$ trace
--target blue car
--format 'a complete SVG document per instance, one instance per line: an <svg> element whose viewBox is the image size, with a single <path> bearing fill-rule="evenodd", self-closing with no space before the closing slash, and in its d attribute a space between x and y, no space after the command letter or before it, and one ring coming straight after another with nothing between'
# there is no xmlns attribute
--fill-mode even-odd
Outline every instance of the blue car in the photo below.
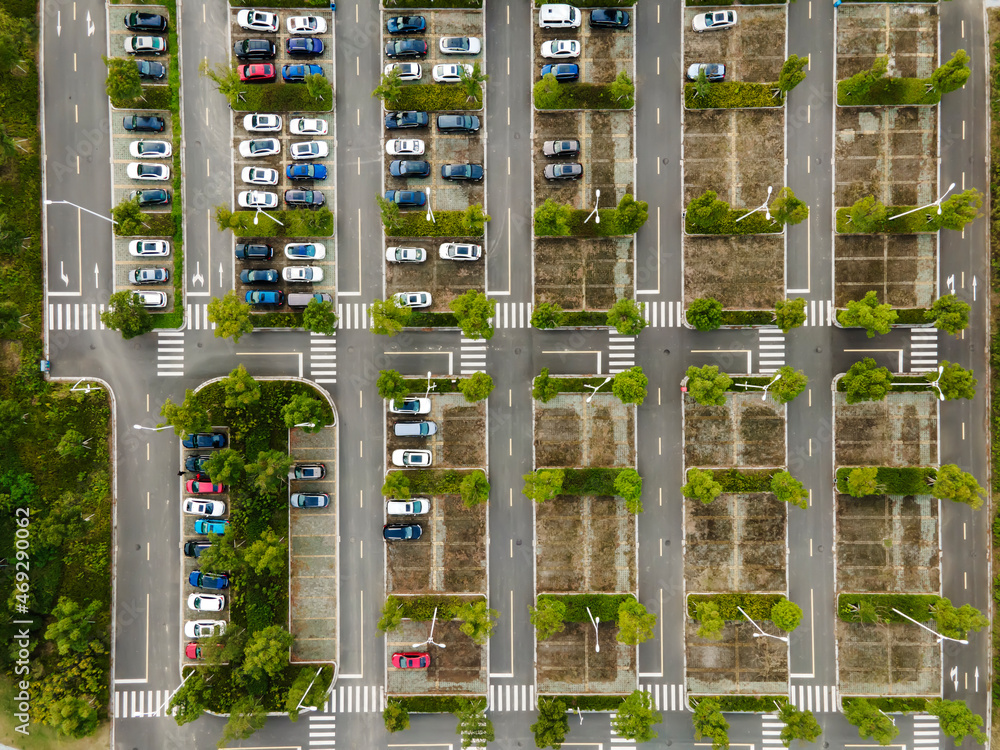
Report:
<svg viewBox="0 0 1000 750"><path fill-rule="evenodd" d="M221 433L195 433L186 437L182 442L183 447L188 449L209 448L219 449L227 447L227 438L225 434Z"/></svg>
<svg viewBox="0 0 1000 750"><path fill-rule="evenodd" d="M195 533L204 535L211 534L224 535L229 524L229 520L211 519L199 519L194 522L194 529Z"/></svg>
<svg viewBox="0 0 1000 750"><path fill-rule="evenodd" d="M271 291L256 290L252 291L248 291L245 296L245 300L247 304L255 306L260 305L274 305L279 306L283 304L284 298L283 292L279 290Z"/></svg>
<svg viewBox="0 0 1000 750"><path fill-rule="evenodd" d="M421 191L414 191L404 190L400 191L390 190L385 192L385 200L395 203L402 208L421 207L425 205L426 201L426 195Z"/></svg>
<svg viewBox="0 0 1000 750"><path fill-rule="evenodd" d="M185 460L185 470L188 472L200 473L203 466L211 458L211 454L198 454L196 455L188 456Z"/></svg>
<svg viewBox="0 0 1000 750"><path fill-rule="evenodd" d="M282 68L282 77L285 82L294 83L305 82L306 75L323 75L323 67L313 64L295 64L293 65L284 65Z"/></svg>
<svg viewBox="0 0 1000 750"><path fill-rule="evenodd" d="M566 81L575 81L579 79L579 66L575 64L561 64L551 65L542 66L541 75L543 77L551 73L555 76L556 80L561 82Z"/></svg>
<svg viewBox="0 0 1000 750"><path fill-rule="evenodd" d="M324 50L324 45L321 39L310 37L292 37L287 40L286 52L289 56L298 57L304 57L317 56L323 54Z"/></svg>
<svg viewBox="0 0 1000 750"><path fill-rule="evenodd" d="M398 111L388 113L385 117L385 125L387 129L398 129L419 128L428 127L429 121L429 117L426 112L418 111Z"/></svg>
<svg viewBox="0 0 1000 750"><path fill-rule="evenodd" d="M189 584L194 587L206 589L214 589L218 590L228 588L229 584L228 574L219 574L203 573L196 570L189 573Z"/></svg>
<svg viewBox="0 0 1000 750"><path fill-rule="evenodd" d="M279 272L273 269L260 269L250 270L246 269L240 272L240 281L245 284L260 283L267 283L271 284L278 283L279 279Z"/></svg>
<svg viewBox="0 0 1000 750"><path fill-rule="evenodd" d="M292 180L303 180L307 179L318 180L324 180L328 177L327 167L320 164L296 164L286 166L286 176Z"/></svg>
<svg viewBox="0 0 1000 750"><path fill-rule="evenodd" d="M388 19L386 26L389 34L420 33L426 30L426 20L421 16L399 16Z"/></svg>

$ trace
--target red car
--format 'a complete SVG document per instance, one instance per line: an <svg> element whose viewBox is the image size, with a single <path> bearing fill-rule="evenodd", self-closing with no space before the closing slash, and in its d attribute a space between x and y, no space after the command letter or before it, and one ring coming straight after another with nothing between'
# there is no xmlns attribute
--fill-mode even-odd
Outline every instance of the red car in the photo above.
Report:
<svg viewBox="0 0 1000 750"><path fill-rule="evenodd" d="M392 657L392 662L393 666L399 669L419 669L428 668L430 664L430 655L427 653L395 653Z"/></svg>
<svg viewBox="0 0 1000 750"><path fill-rule="evenodd" d="M276 69L273 64L265 63L256 63L243 65L238 67L240 80L244 82L273 82L276 78Z"/></svg>
<svg viewBox="0 0 1000 750"><path fill-rule="evenodd" d="M225 488L223 484L214 484L209 482L194 480L188 480L186 483L186 491L195 494L220 494L225 492Z"/></svg>
<svg viewBox="0 0 1000 750"><path fill-rule="evenodd" d="M185 648L185 654L188 659L200 659L202 655L201 647L195 642L188 642Z"/></svg>

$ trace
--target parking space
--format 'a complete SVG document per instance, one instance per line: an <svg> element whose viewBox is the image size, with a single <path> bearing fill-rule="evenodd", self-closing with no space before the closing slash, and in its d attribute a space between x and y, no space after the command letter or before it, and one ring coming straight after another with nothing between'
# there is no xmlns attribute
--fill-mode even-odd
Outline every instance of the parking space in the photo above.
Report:
<svg viewBox="0 0 1000 750"><path fill-rule="evenodd" d="M240 27L236 19L240 8L232 7L230 17L232 45L247 39L265 39L274 43L276 48L276 57L271 60L259 60L275 65L277 75L276 82L281 83L281 68L287 64L320 64L327 79L333 82L334 59L333 42L333 21L331 13L313 7L292 10L282 9L271 9L267 12L277 13L279 20L279 30L273 33L247 30ZM287 32L287 21L289 17L306 15L322 18L326 21L326 29L324 33L313 34L291 35ZM287 40L295 37L319 39L323 44L322 54L305 56L294 56L287 54ZM231 47L230 54L234 65L256 62L256 60L240 60L236 58Z"/></svg>
<svg viewBox="0 0 1000 750"><path fill-rule="evenodd" d="M486 414L485 401L469 404L461 393L431 395L431 411L429 415L409 416L386 414L386 466L392 466L391 453L398 449L420 449L431 450L433 457L432 468L477 468L486 466ZM408 422L417 420L434 422L438 428L436 434L426 437L397 437L394 433L394 425L399 422Z"/></svg>
<svg viewBox="0 0 1000 750"><path fill-rule="evenodd" d="M116 205L127 198L132 191L139 189L164 189L172 196L172 159L147 160L143 162L161 164L171 171L169 180L130 179L127 173L128 164L137 160L130 156L130 144L135 141L144 140L154 140L172 142L172 128L170 111L120 110L113 113L111 120L113 180L113 204ZM165 124L164 130L159 132L127 132L124 123L126 119L130 120L133 115L144 117L158 117L163 119ZM148 206L143 209L149 212L167 212L171 211L170 204L160 206Z"/></svg>
<svg viewBox="0 0 1000 750"><path fill-rule="evenodd" d="M144 258L132 256L129 252L129 245L135 238L114 236L114 290L131 289L135 291L146 289L166 292L168 297L168 310L172 308L173 296L172 272L173 267L172 238L164 237L142 239L164 240L172 250L168 255ZM138 284L133 283L131 279L131 273L136 270L150 268L166 269L168 275L162 282Z"/></svg>
<svg viewBox="0 0 1000 750"><path fill-rule="evenodd" d="M939 47L939 10L936 4L907 5L881 4L853 4L837 10L837 38L836 79L844 80L863 70L870 70L877 56L889 54L889 76L928 78L937 66Z"/></svg>
<svg viewBox="0 0 1000 750"><path fill-rule="evenodd" d="M590 239L579 238L539 237L535 239L534 263L535 281L535 305L545 302L557 304L565 310L609 310L618 299L633 298L634 242L633 237Z"/></svg>
<svg viewBox="0 0 1000 750"><path fill-rule="evenodd" d="M287 296L291 293L325 293L335 296L336 265L333 238L327 237L308 237L304 238L269 238L253 239L242 238L234 239L234 243L243 242L270 245L274 254L272 260L235 260L235 290L242 299L248 290L280 290L284 293L287 307ZM310 266L321 269L324 278L318 282L290 282L283 279L283 270L290 266ZM288 259L285 254L285 247L289 244L311 244L317 247L322 244L325 256L320 260ZM244 284L241 279L241 271L272 270L277 272L279 279L277 283L260 283ZM268 307L264 312L273 311L275 307Z"/></svg>
<svg viewBox="0 0 1000 750"><path fill-rule="evenodd" d="M471 289L481 290L485 288L485 255L477 261L456 261L439 258L439 249L441 244L452 242L481 244L483 240L457 237L445 238L390 238L391 246L425 249L427 258L423 263L395 263L385 262L386 270L385 274L386 294L391 295L398 292L425 291L431 293L432 303L429 312L450 312L449 303Z"/></svg>
<svg viewBox="0 0 1000 750"><path fill-rule="evenodd" d="M537 6L533 12L533 52L534 56L533 81L541 79L541 67L547 64L575 64L579 66L579 81L587 83L604 84L611 83L622 70L632 76L635 45L634 30L635 26L632 22L627 29L591 28L589 22L591 10L582 10L582 22L580 28L538 28L538 11ZM575 40L580 44L579 56L570 58L544 58L540 49L547 42L556 40ZM635 12L635 7L623 10L631 15Z"/></svg>
<svg viewBox="0 0 1000 750"><path fill-rule="evenodd" d="M773 7L756 7L741 5L733 8L737 15L737 23L731 28L699 33L692 30L692 21L695 16L715 8L691 7L684 9L684 70L694 63L717 63L726 65L726 81L757 82L777 82L786 54L786 22L787 6Z"/></svg>
<svg viewBox="0 0 1000 750"><path fill-rule="evenodd" d="M481 69L485 67L483 51L476 55L442 54L439 47L441 36L460 36L477 37L484 50L484 17L482 11L466 10L423 10L417 11L402 10L398 11L385 11L383 15L386 22L398 15L420 15L426 20L426 30L422 33L411 33L392 35L388 34L383 24L382 35L383 67L394 62L416 62L421 65L422 77L412 83L433 83L432 70L435 64L452 64L480 62ZM428 44L428 54L423 58L391 59L384 55L385 45L390 40L414 39L424 41Z"/></svg>
<svg viewBox="0 0 1000 750"><path fill-rule="evenodd" d="M174 23L167 8L159 5L117 5L108 14L109 49L111 58L127 58L158 63L169 69L170 56L177 51L170 49L167 40L167 32L130 31L126 28L125 21L126 17L134 12L157 14L166 18L169 25ZM167 47L165 53L158 54L138 53L134 54L126 52L124 43L134 37L152 37L161 39ZM169 86L167 75L160 79L145 79L143 85Z"/></svg>

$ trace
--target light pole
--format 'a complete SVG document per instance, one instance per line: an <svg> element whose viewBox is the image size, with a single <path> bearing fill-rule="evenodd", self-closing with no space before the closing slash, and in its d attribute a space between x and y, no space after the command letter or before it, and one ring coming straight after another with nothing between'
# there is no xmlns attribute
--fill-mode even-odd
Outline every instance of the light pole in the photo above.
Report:
<svg viewBox="0 0 1000 750"><path fill-rule="evenodd" d="M53 200L47 199L43 202L47 205L61 204L70 205L99 218L108 221L114 225L119 224L115 220L86 208L70 201L64 200Z"/></svg>
<svg viewBox="0 0 1000 750"><path fill-rule="evenodd" d="M145 427L136 423L132 428L139 430L145 430L157 432L164 430L169 429L173 426L169 425L158 427Z"/></svg>
<svg viewBox="0 0 1000 750"><path fill-rule="evenodd" d="M768 206L772 192L772 186L768 186L766 199L760 206L750 211L737 219L736 224L750 215L760 210L764 210L766 218L769 222L771 220L771 216L769 212L769 206Z"/></svg>
<svg viewBox="0 0 1000 750"><path fill-rule="evenodd" d="M751 619L741 607L737 607L737 608L755 628L758 632L753 633L753 638L764 637L769 637L783 642L787 644L789 640L787 636L778 636L767 633L760 628L755 621Z"/></svg>
<svg viewBox="0 0 1000 750"><path fill-rule="evenodd" d="M431 384L432 372L429 371L427 374L427 389L425 393L425 398L428 397L430 390L436 389L437 385L436 384Z"/></svg>
<svg viewBox="0 0 1000 750"><path fill-rule="evenodd" d="M315 682L318 677L322 672L323 668L321 666L318 670L312 681L310 683L296 707L295 711L297 712L302 705L306 698L312 686ZM303 713L313 710L316 710L316 707L310 706L303 709Z"/></svg>
<svg viewBox="0 0 1000 750"><path fill-rule="evenodd" d="M595 224L600 224L600 217L598 212L600 193L600 189L595 189L595 207L585 220L586 224L593 216L595 219Z"/></svg>
<svg viewBox="0 0 1000 750"><path fill-rule="evenodd" d="M944 365L939 365L938 370L938 376L935 380L928 383L929 386L937 390L939 396L939 400L944 402L945 398L941 389L939 383L943 374Z"/></svg>
<svg viewBox="0 0 1000 750"><path fill-rule="evenodd" d="M758 388L763 390L762 400L766 400L767 390L777 382L781 377L781 373L779 372L770 383L763 386L747 383L739 383L735 384L747 388Z"/></svg>
<svg viewBox="0 0 1000 750"><path fill-rule="evenodd" d="M585 607L588 614L595 629L595 652L599 653L600 649L599 642L599 633L598 626L600 622L599 617L595 619L591 612L589 607Z"/></svg>
<svg viewBox="0 0 1000 750"><path fill-rule="evenodd" d="M259 214L263 213L263 214L277 223L282 226L285 226L285 224L279 220L269 214L258 207L255 214L253 221L254 225L257 225L259 220Z"/></svg>
<svg viewBox="0 0 1000 750"><path fill-rule="evenodd" d="M197 673L198 670L192 669L182 681L176 690L168 694L168 697L157 708L146 713L145 716L154 716L158 714L160 710L164 708L174 695L184 684L190 677ZM210 681L211 677L208 678Z"/></svg>
<svg viewBox="0 0 1000 750"><path fill-rule="evenodd" d="M964 645L968 645L969 641L965 639L958 639L945 636L931 629L895 608L892 611L912 622L927 631L931 633L937 637L937 643L939 643L943 640L952 641Z"/></svg>
<svg viewBox="0 0 1000 750"><path fill-rule="evenodd" d="M92 390L100 392L101 388L95 385L92 386L89 382L83 387L79 387L81 383L83 383L85 379L79 379L70 389L70 391L80 391L89 394Z"/></svg>
<svg viewBox="0 0 1000 750"><path fill-rule="evenodd" d="M432 620L432 624L428 638L424 642L413 644L411 648L419 648L425 645L430 644L443 649L446 648L446 644L438 643L433 640L433 632L436 622L437 607L435 608Z"/></svg>
<svg viewBox="0 0 1000 750"><path fill-rule="evenodd" d="M424 190L426 197L427 209L426 216L426 220L436 224L436 220L434 216L431 208L430 191L429 187L425 187Z"/></svg>
<svg viewBox="0 0 1000 750"><path fill-rule="evenodd" d="M613 380L613 377L609 376L598 386L592 386L584 384L585 388L593 388L593 393L586 399L586 403L590 403L596 394L598 390L612 380Z"/></svg>
<svg viewBox="0 0 1000 750"><path fill-rule="evenodd" d="M299 423L294 425L294 427L307 427L311 428L315 427L315 423Z"/></svg>
<svg viewBox="0 0 1000 750"><path fill-rule="evenodd" d="M947 190L932 203L889 217L889 219L897 219L901 217L933 206L937 206L937 214L940 216L942 212L942 208L941 204L944 199L955 187L955 183L951 183ZM930 221L929 215L926 220Z"/></svg>

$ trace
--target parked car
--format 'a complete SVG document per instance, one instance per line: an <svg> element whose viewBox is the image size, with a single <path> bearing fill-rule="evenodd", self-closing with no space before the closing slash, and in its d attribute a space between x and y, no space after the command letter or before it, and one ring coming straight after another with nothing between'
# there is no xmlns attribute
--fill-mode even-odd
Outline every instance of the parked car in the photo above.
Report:
<svg viewBox="0 0 1000 750"><path fill-rule="evenodd" d="M195 642L188 642L185 647L185 656L189 659L194 660L203 658L203 654L202 647Z"/></svg>
<svg viewBox="0 0 1000 750"><path fill-rule="evenodd" d="M285 203L291 207L298 207L317 208L325 205L325 195L319 191L294 189L285 190L284 197Z"/></svg>
<svg viewBox="0 0 1000 750"><path fill-rule="evenodd" d="M129 54L158 55L162 54L167 51L167 40L161 37L151 36L139 36L137 35L126 38L123 44L125 52Z"/></svg>
<svg viewBox="0 0 1000 750"><path fill-rule="evenodd" d="M282 128L282 119L279 115L273 114L260 114L254 113L245 115L243 121L243 125L246 130L250 132L280 132Z"/></svg>
<svg viewBox="0 0 1000 750"><path fill-rule="evenodd" d="M553 40L542 43L541 52L542 57L552 59L558 59L575 58L579 57L581 48L578 40Z"/></svg>
<svg viewBox="0 0 1000 750"><path fill-rule="evenodd" d="M285 245L284 250L285 257L294 260L306 259L309 260L321 260L325 258L326 252L325 244L319 243L291 243Z"/></svg>
<svg viewBox="0 0 1000 750"><path fill-rule="evenodd" d="M185 499L182 507L185 514L212 517L219 517L225 515L226 511L226 503L216 500L208 500L190 497Z"/></svg>
<svg viewBox="0 0 1000 750"><path fill-rule="evenodd" d="M430 654L426 653L397 652L392 655L392 663L395 668L402 669L423 669L428 668L431 662Z"/></svg>
<svg viewBox="0 0 1000 750"><path fill-rule="evenodd" d="M155 291L138 291L133 294L146 309L156 309L165 308L168 303L168 298L165 292Z"/></svg>
<svg viewBox="0 0 1000 750"><path fill-rule="evenodd" d="M284 295L282 291L278 290L252 290L245 293L245 302L252 306L281 306L284 301Z"/></svg>
<svg viewBox="0 0 1000 750"><path fill-rule="evenodd" d="M427 112L417 111L398 111L396 112L389 112L385 117L385 127L388 129L399 129L422 128L429 126L429 117Z"/></svg>
<svg viewBox="0 0 1000 750"><path fill-rule="evenodd" d="M288 33L293 35L316 34L322 34L327 32L327 23L325 18L316 16L292 16L287 19L286 26Z"/></svg>
<svg viewBox="0 0 1000 750"><path fill-rule="evenodd" d="M429 162L420 160L393 160L390 164L390 174L395 177L404 178L421 178L430 176L430 166Z"/></svg>
<svg viewBox="0 0 1000 750"><path fill-rule="evenodd" d="M319 164L295 164L286 166L286 177L291 180L326 180L328 173L326 166Z"/></svg>
<svg viewBox="0 0 1000 750"><path fill-rule="evenodd" d="M401 190L387 190L384 195L385 200L396 204L401 208L418 208L426 205L426 197L425 193L421 191Z"/></svg>
<svg viewBox="0 0 1000 750"><path fill-rule="evenodd" d="M302 481L317 480L323 479L326 475L326 470L324 465L319 463L296 463L293 467L289 474L289 478Z"/></svg>
<svg viewBox="0 0 1000 750"><path fill-rule="evenodd" d="M213 454L196 454L188 456L185 460L185 470L188 472L195 472L200 473L205 464L208 462Z"/></svg>
<svg viewBox="0 0 1000 750"><path fill-rule="evenodd" d="M282 66L282 78L287 83L304 83L308 75L324 75L322 66L314 64L292 64Z"/></svg>
<svg viewBox="0 0 1000 750"><path fill-rule="evenodd" d="M386 259L388 262L401 263L421 263L425 261L427 256L425 248L403 247L392 246L387 248L386 253Z"/></svg>
<svg viewBox="0 0 1000 750"><path fill-rule="evenodd" d="M292 507L303 508L321 508L328 507L330 502L328 493L292 493L290 497L290 503Z"/></svg>
<svg viewBox="0 0 1000 750"><path fill-rule="evenodd" d="M171 194L167 191L163 189L142 189L140 190L131 191L128 195L128 200L135 200L141 208L153 206L169 205L171 202Z"/></svg>
<svg viewBox="0 0 1000 750"><path fill-rule="evenodd" d="M271 284L278 283L280 277L278 271L273 269L253 269L255 270L243 269L239 276L241 283L246 284L262 283Z"/></svg>
<svg viewBox="0 0 1000 750"><path fill-rule="evenodd" d="M235 258L245 260L270 260L274 254L272 246L260 243L237 243L234 250Z"/></svg>
<svg viewBox="0 0 1000 750"><path fill-rule="evenodd" d="M151 158L169 158L172 154L172 147L170 143L166 141L156 140L139 140L130 142L130 156L134 158L146 159Z"/></svg>
<svg viewBox="0 0 1000 750"><path fill-rule="evenodd" d="M237 17L237 22L240 27L247 30L266 32L277 32L279 27L279 17L274 13L249 9L239 10Z"/></svg>
<svg viewBox="0 0 1000 750"><path fill-rule="evenodd" d="M259 185L276 185L279 178L279 174L277 170L272 168L256 167L244 167L241 172L241 177L244 183Z"/></svg>
<svg viewBox="0 0 1000 750"><path fill-rule="evenodd" d="M293 160L306 160L320 158L327 158L329 154L329 147L327 143L319 141L310 141L291 144L290 149L290 155Z"/></svg>
<svg viewBox="0 0 1000 750"><path fill-rule="evenodd" d="M397 449L392 452L391 459L394 466L401 467L408 467L424 468L432 465L433 460L431 451L420 449Z"/></svg>
<svg viewBox="0 0 1000 750"><path fill-rule="evenodd" d="M448 36L440 38L439 49L442 54L465 55L476 55L480 53L482 48L480 39L476 37L458 36L453 37Z"/></svg>
<svg viewBox="0 0 1000 750"><path fill-rule="evenodd" d="M161 63L153 61L141 60L135 60L136 67L141 80L163 80L166 76L166 67Z"/></svg>
<svg viewBox="0 0 1000 750"><path fill-rule="evenodd" d="M165 128L165 121L162 117L151 115L126 115L123 119L123 125L125 130L129 132L162 132Z"/></svg>
<svg viewBox="0 0 1000 750"><path fill-rule="evenodd" d="M567 163L565 164L557 164L547 165L544 169L544 177L548 180L577 180L582 176L583 170L582 165L578 163Z"/></svg>
<svg viewBox="0 0 1000 750"><path fill-rule="evenodd" d="M469 64L436 64L432 70L432 77L435 82L444 83L458 83L461 79L463 69L466 75L473 74L473 66Z"/></svg>
<svg viewBox="0 0 1000 750"><path fill-rule="evenodd" d="M188 579L189 585L199 588L218 590L224 589L229 587L229 579L228 574L214 573L204 573L196 570L189 573ZM208 542L196 542L196 544L211 544Z"/></svg>
<svg viewBox="0 0 1000 750"><path fill-rule="evenodd" d="M168 241L162 240L130 240L128 247L129 254L134 257L160 257L167 256L170 251L170 246Z"/></svg>
<svg viewBox="0 0 1000 750"><path fill-rule="evenodd" d="M735 12L731 10L723 10L719 11L711 11L695 15L692 21L692 27L695 32L701 32L715 30L720 30L730 28L737 23L737 16Z"/></svg>
<svg viewBox="0 0 1000 750"><path fill-rule="evenodd" d="M242 82L257 83L266 83L273 82L276 78L276 69L274 65L270 63L252 63L238 66L239 77Z"/></svg>
<svg viewBox="0 0 1000 750"><path fill-rule="evenodd" d="M394 424L394 435L397 437L426 437L437 433L437 426L435 422L431 421L399 421Z"/></svg>
<svg viewBox="0 0 1000 750"><path fill-rule="evenodd" d="M422 515L428 513L430 509L430 502L428 498L417 497L406 500L387 501L386 511L388 515Z"/></svg>
<svg viewBox="0 0 1000 750"><path fill-rule="evenodd" d="M724 64L712 63L696 63L689 66L686 72L686 78L690 81L698 81L700 70L705 70L707 80L711 82L720 82L725 80L726 68Z"/></svg>
<svg viewBox="0 0 1000 750"><path fill-rule="evenodd" d="M454 181L482 181L484 174L483 165L467 163L465 164L452 164L442 165L441 170L442 179Z"/></svg>
<svg viewBox="0 0 1000 750"><path fill-rule="evenodd" d="M468 243L442 243L439 248L439 257L446 260L467 261L475 261L482 257L482 248L480 245Z"/></svg>
<svg viewBox="0 0 1000 750"><path fill-rule="evenodd" d="M278 203L278 199L277 194L269 191L250 190L246 191L241 191L237 196L237 202L240 207L252 209L273 209L277 207Z"/></svg>
<svg viewBox="0 0 1000 750"><path fill-rule="evenodd" d="M140 268L129 271L129 283L136 285L151 284L159 284L168 282L170 277L168 268Z"/></svg>
<svg viewBox="0 0 1000 750"><path fill-rule="evenodd" d="M194 433L185 437L182 441L182 447L189 449L196 449L207 448L218 449L225 448L228 443L227 436L223 433L212 432L214 433Z"/></svg>
<svg viewBox="0 0 1000 750"><path fill-rule="evenodd" d="M422 527L418 524L389 523L383 526L383 537L385 541L408 540L416 540L420 538L422 534Z"/></svg>
<svg viewBox="0 0 1000 750"><path fill-rule="evenodd" d="M414 81L422 79L422 67L419 63L405 62L403 63L391 63L386 65L383 71L385 75L390 75L394 70L398 71L399 81Z"/></svg>
<svg viewBox="0 0 1000 750"><path fill-rule="evenodd" d="M424 153L425 146L423 140L419 139L391 139L386 142L385 149L387 155L394 156L418 156Z"/></svg>
<svg viewBox="0 0 1000 750"><path fill-rule="evenodd" d="M220 483L214 483L195 480L187 480L185 487L186 491L195 494L220 494L224 493L226 489L224 485Z"/></svg>
<svg viewBox="0 0 1000 750"><path fill-rule="evenodd" d="M630 23L630 16L628 12L620 9L593 9L590 15L590 28L598 28L627 29Z"/></svg>
<svg viewBox="0 0 1000 750"><path fill-rule="evenodd" d="M566 82L577 81L579 78L579 66L576 64L548 64L541 67L541 76L544 77L551 73L558 82Z"/></svg>
<svg viewBox="0 0 1000 750"><path fill-rule="evenodd" d="M480 120L478 116L472 115L439 115L436 122L438 131L442 133L460 133L465 134L478 132L480 128Z"/></svg>
<svg viewBox="0 0 1000 750"><path fill-rule="evenodd" d="M292 37L287 40L286 45L286 51L289 56L294 57L315 57L324 53L325 46L322 40L312 37Z"/></svg>
<svg viewBox="0 0 1000 750"><path fill-rule="evenodd" d="M220 620L196 620L185 622L184 631L186 637L191 638L202 638L211 637L224 634L226 629L226 621Z"/></svg>
<svg viewBox="0 0 1000 750"><path fill-rule="evenodd" d="M428 43L422 40L402 39L404 40L392 40L386 43L384 50L385 56L391 59L408 58L421 58L427 55L428 51Z"/></svg>
<svg viewBox="0 0 1000 750"><path fill-rule="evenodd" d="M127 30L131 31L154 32L163 33L167 31L168 27L168 21L164 16L157 14L142 12L134 12L124 16L124 24Z"/></svg>
<svg viewBox="0 0 1000 750"><path fill-rule="evenodd" d="M234 48L234 55L237 59L244 60L270 60L274 58L276 54L276 46L272 41L265 39L245 39L235 43Z"/></svg>
<svg viewBox="0 0 1000 750"><path fill-rule="evenodd" d="M389 411L394 414L415 415L420 415L429 414L431 410L431 402L429 398L411 397L413 398L404 398L398 406L395 400L389 400Z"/></svg>
<svg viewBox="0 0 1000 750"><path fill-rule="evenodd" d="M539 9L538 23L540 28L575 28L581 26L581 12L576 8L567 4L544 4Z"/></svg>
<svg viewBox="0 0 1000 750"><path fill-rule="evenodd" d="M294 282L317 283L322 281L324 277L324 273L322 268L315 266L286 266L282 271L282 277L287 282Z"/></svg>
<svg viewBox="0 0 1000 750"><path fill-rule="evenodd" d="M423 33L426 29L426 21L424 17L420 16L398 16L388 19L386 24L387 32L390 34Z"/></svg>
<svg viewBox="0 0 1000 750"><path fill-rule="evenodd" d="M290 122L290 132L295 135L327 135L328 131L328 125L327 121L317 118L293 118Z"/></svg>
<svg viewBox="0 0 1000 750"><path fill-rule="evenodd" d="M184 542L183 549L183 556L197 558L207 549L211 547L212 543L208 541L192 541ZM214 588L210 586L206 586L206 588Z"/></svg>
<svg viewBox="0 0 1000 750"><path fill-rule="evenodd" d="M193 593L188 596L187 603L188 609L196 611L222 611L225 607L225 598L223 595L211 594L199 594Z"/></svg>
<svg viewBox="0 0 1000 750"><path fill-rule="evenodd" d="M547 157L559 157L574 156L580 154L580 142L577 140L558 140L554 141L545 141L543 145L543 155Z"/></svg>
<svg viewBox="0 0 1000 750"><path fill-rule="evenodd" d="M223 535L226 531L229 525L229 520L209 519L204 518L194 521L194 532L197 534L209 535L207 534Z"/></svg>
<svg viewBox="0 0 1000 750"><path fill-rule="evenodd" d="M256 158L277 155L280 151L280 142L274 138L259 139L242 141L239 145L239 154L244 158Z"/></svg>

